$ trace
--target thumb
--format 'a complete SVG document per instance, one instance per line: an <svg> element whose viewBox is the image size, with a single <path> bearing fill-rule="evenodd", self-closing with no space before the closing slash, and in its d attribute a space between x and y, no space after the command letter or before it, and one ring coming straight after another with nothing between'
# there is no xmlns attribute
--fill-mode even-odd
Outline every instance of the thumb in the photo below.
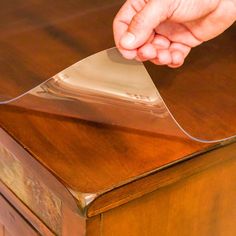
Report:
<svg viewBox="0 0 236 236"><path fill-rule="evenodd" d="M168 13L168 8L169 10L168 3L170 1L164 0L149 0L141 11L136 14L131 21L130 25L129 23L128 29L121 38L120 43L121 47L128 50L135 49L143 45L150 37L153 32L154 29L163 21L167 19Z"/></svg>

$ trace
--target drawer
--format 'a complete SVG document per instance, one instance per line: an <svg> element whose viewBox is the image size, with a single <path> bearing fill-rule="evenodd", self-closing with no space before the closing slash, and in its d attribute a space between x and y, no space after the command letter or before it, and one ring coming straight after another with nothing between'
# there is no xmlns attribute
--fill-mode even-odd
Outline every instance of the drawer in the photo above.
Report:
<svg viewBox="0 0 236 236"><path fill-rule="evenodd" d="M0 194L0 236L36 236L40 235L20 214L6 201L4 197Z"/></svg>

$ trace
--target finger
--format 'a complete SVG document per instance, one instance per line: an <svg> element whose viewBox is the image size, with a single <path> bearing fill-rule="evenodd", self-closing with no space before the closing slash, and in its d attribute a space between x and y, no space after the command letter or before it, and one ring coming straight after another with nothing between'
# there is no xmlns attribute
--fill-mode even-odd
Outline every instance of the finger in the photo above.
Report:
<svg viewBox="0 0 236 236"><path fill-rule="evenodd" d="M184 62L184 55L179 51L175 51L171 52L171 54L172 62L169 64L168 65L169 67L174 68L180 67Z"/></svg>
<svg viewBox="0 0 236 236"><path fill-rule="evenodd" d="M123 56L128 59L132 59L136 57L137 55L137 51L135 50L127 50L121 47L120 42L120 40L122 36L128 30L128 26L136 13L136 12L131 6L128 1L121 7L121 8L114 19L113 24L113 29L114 39L116 46Z"/></svg>
<svg viewBox="0 0 236 236"><path fill-rule="evenodd" d="M171 64L172 62L172 56L169 50L163 49L165 50L158 50L157 53L157 57L160 63L164 65Z"/></svg>
<svg viewBox="0 0 236 236"><path fill-rule="evenodd" d="M152 43L155 37L155 32L152 32L152 33L146 43Z"/></svg>
<svg viewBox="0 0 236 236"><path fill-rule="evenodd" d="M118 48L118 49L124 58L131 60L135 58L137 55L137 50L125 50L121 48Z"/></svg>
<svg viewBox="0 0 236 236"><path fill-rule="evenodd" d="M135 59L138 61L146 61L152 59L156 57L156 50L154 53L153 51L154 50L150 48L152 45L146 46L148 47L151 49L146 48L148 49L145 49L145 46L151 43L152 43L153 40L155 35L153 31L153 34L152 34L144 45L138 49L137 50L137 55ZM147 59L144 55L149 53L146 51L151 50L152 52L151 53L150 51L151 55L147 55ZM155 56L152 56L153 52L154 54L155 52ZM144 50L145 52L143 53L142 51ZM154 49L155 51L155 48ZM149 58L151 59L148 59Z"/></svg>
<svg viewBox="0 0 236 236"><path fill-rule="evenodd" d="M156 34L152 42L152 43L158 51L158 49L168 49L171 43L167 38L161 35Z"/></svg>
<svg viewBox="0 0 236 236"><path fill-rule="evenodd" d="M188 55L191 49L192 48L184 44L172 42L169 48L169 50L170 52L175 51L180 51L184 56L185 57Z"/></svg>
<svg viewBox="0 0 236 236"><path fill-rule="evenodd" d="M156 65L163 65L162 62L161 64L158 58L156 58L152 60L149 60Z"/></svg>
<svg viewBox="0 0 236 236"><path fill-rule="evenodd" d="M120 51L125 58L128 59L136 59L138 61L146 61L156 57L156 53L155 48L151 49L150 46L152 45L149 45L150 50L149 48L148 50L148 46L147 45L147 49L141 49L141 53L139 56L138 50L140 49L134 50L128 50L120 49ZM154 32L150 37L147 42L144 46L147 44L149 44L153 41L154 37ZM142 50L146 51L144 54L146 53L147 55L147 58L142 56ZM153 57L152 55L155 53L155 54ZM149 56L148 53L149 53L151 54ZM151 52L147 52L149 51Z"/></svg>
<svg viewBox="0 0 236 236"><path fill-rule="evenodd" d="M172 61L168 66L173 68L180 67L182 65L183 65L185 59L189 53L191 49L190 47L183 44L177 43L172 43L170 46L169 50L171 54L172 60Z"/></svg>
<svg viewBox="0 0 236 236"><path fill-rule="evenodd" d="M156 26L160 24L160 22L161 22L167 18L168 10L168 6L167 1L161 0L149 0L145 5L141 11L137 12L136 13L133 17L126 31L122 36L120 40L120 44L123 48L131 50L135 49L141 46L145 43L146 43L150 36L153 32ZM132 5L132 0L131 2L130 0L130 5ZM134 3L136 1L134 0L133 0Z"/></svg>
<svg viewBox="0 0 236 236"><path fill-rule="evenodd" d="M147 44L146 44L138 49L138 53L137 53L139 58L143 61L151 60L157 57L157 53L155 47L154 48L153 44L149 43Z"/></svg>

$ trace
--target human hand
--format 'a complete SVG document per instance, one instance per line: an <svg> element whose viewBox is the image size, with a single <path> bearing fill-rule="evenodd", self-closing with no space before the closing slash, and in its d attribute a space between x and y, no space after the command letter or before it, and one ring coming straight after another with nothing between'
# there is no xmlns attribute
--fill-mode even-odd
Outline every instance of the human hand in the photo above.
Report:
<svg viewBox="0 0 236 236"><path fill-rule="evenodd" d="M170 67L178 67L182 65L191 48L196 46L219 35L236 21L236 0L127 0L116 16L113 23L114 38L117 47L123 56L128 59L136 59L140 61L145 61L149 60L158 65L167 65Z"/></svg>

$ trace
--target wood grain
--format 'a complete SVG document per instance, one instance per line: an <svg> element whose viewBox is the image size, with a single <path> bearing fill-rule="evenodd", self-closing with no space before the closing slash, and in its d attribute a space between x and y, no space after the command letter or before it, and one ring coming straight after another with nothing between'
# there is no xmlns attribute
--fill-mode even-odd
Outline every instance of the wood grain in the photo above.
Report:
<svg viewBox="0 0 236 236"><path fill-rule="evenodd" d="M169 185L174 184L183 179L187 178L200 172L206 171L216 165L224 164L224 162L231 161L235 159L235 154L236 144L227 145L224 147L219 146L218 148L212 151L208 151L207 153L200 153L196 156L171 166L161 169L142 178L134 180L130 183L114 189L100 196L91 203L88 209L88 216L90 217L120 206L121 205L131 201L132 200L142 197L151 192Z"/></svg>
<svg viewBox="0 0 236 236"><path fill-rule="evenodd" d="M213 40L204 43L200 46L193 49L187 58L184 66L178 69L172 70L162 67L158 68L150 63L146 66L154 82L168 107L182 127L194 137L206 140L215 140L232 136L236 134L236 121L235 117L236 109L236 74L235 70L236 64L236 49L234 41L236 34L236 23L221 35Z"/></svg>
<svg viewBox="0 0 236 236"><path fill-rule="evenodd" d="M236 160L235 153L233 157L207 169L182 179L176 183L165 186L147 195L116 208L102 214L103 216L102 231L101 235L108 236L124 235L125 236L143 236L158 235L167 236L171 235L176 236L207 236L211 235L222 236L232 236L236 234L235 222L236 216L236 204L235 200L236 190L235 186L236 176Z"/></svg>
<svg viewBox="0 0 236 236"><path fill-rule="evenodd" d="M20 146L5 133L0 130L0 143L1 149L0 156L0 160L4 162L3 168L0 169L1 176L0 181L0 191L16 209L18 209L24 216L41 234L50 235L54 234L61 235L66 230L67 233L85 231L85 220L81 215L81 210L82 210L65 187L50 173L45 169L35 160L29 155L29 153ZM39 192L37 194L26 184L30 180L36 180L39 186L44 186L44 190L39 188ZM53 200L58 199L60 203L60 208L56 210ZM19 187L11 188L15 185L10 182L17 182L21 187L19 192ZM18 169L11 168L13 162L17 163ZM55 222L56 215L59 216ZM57 215L58 211L61 213ZM43 202L40 200L45 199Z"/></svg>
<svg viewBox="0 0 236 236"><path fill-rule="evenodd" d="M158 171L162 168L216 147L211 144L204 144L189 140L156 134L141 132L69 118L54 116L49 114L31 111L24 109L0 106L0 127L29 153L27 157L37 161L54 175L73 195L79 203L86 203L81 207L87 210L88 203L84 196L99 196L142 177ZM27 0L22 3L18 0L8 2L6 1L1 2L0 15L0 23L3 28L0 33L0 81L1 85L0 94L11 97L15 96L49 78L68 66L87 56L96 52L113 46L112 25L113 18L121 4L121 0L117 2L105 1L80 1L76 0L66 1ZM191 77L196 73L202 77L208 74L209 70L203 70L201 64L196 63L196 68L190 68L185 72ZM208 60L206 66L219 72L223 69ZM220 75L227 78L235 75L227 72ZM12 147L11 151L18 152L18 148ZM228 42L228 36L220 40ZM32 171L37 172L37 168L33 166ZM229 57L224 63L233 58ZM101 204L101 209L105 206Z"/></svg>
<svg viewBox="0 0 236 236"><path fill-rule="evenodd" d="M0 120L2 127L22 144L42 163L48 168L75 192L88 193L93 193L102 192L120 185L131 180L177 160L191 155L212 145L201 144L194 141L144 133L135 132L131 130L125 130L113 127L85 122L73 119L59 118L54 116L13 109L0 109L1 115Z"/></svg>
<svg viewBox="0 0 236 236"><path fill-rule="evenodd" d="M53 236L54 234L47 226L47 225L40 220L26 205L22 203L20 199L16 196L0 181L0 185L1 193L7 200L11 205L12 202L12 207L22 214L23 215L25 220L29 222L37 232L38 231L40 234L48 236Z"/></svg>
<svg viewBox="0 0 236 236"><path fill-rule="evenodd" d="M34 212L36 213L38 217L44 221L47 225L57 233L61 232L62 220L62 211L61 213L62 204L60 198L53 193L43 182L38 179L36 175L29 171L16 157L0 144L0 157L1 155L0 164L0 168L1 170L0 175L0 179L7 187L13 191L15 195Z"/></svg>
<svg viewBox="0 0 236 236"><path fill-rule="evenodd" d="M89 218L88 217L86 228L86 236L101 236L102 232L102 224L101 215L97 215L97 216Z"/></svg>
<svg viewBox="0 0 236 236"><path fill-rule="evenodd" d="M5 82L0 89L0 94L14 96L27 90L56 74L67 67L89 55L99 51L113 46L112 33L112 20L122 1L111 2L107 0L101 1L96 0L90 1L75 0L69 1L65 1L61 0L56 2L52 0L48 1L44 0L35 1L27 0L22 4L18 0L14 0L9 3L5 1L1 2L1 7L0 22L1 26L0 39L0 52L1 58L0 69L1 75L0 82Z"/></svg>
<svg viewBox="0 0 236 236"><path fill-rule="evenodd" d="M2 196L1 194L0 196L0 210L1 208L0 215L0 221L6 230L7 231L9 231L10 235L19 236L23 235L28 236L34 236L38 235L39 236L39 233L31 226L25 221L23 217L10 206ZM7 232L6 235L8 235ZM13 226L14 224L14 228Z"/></svg>

